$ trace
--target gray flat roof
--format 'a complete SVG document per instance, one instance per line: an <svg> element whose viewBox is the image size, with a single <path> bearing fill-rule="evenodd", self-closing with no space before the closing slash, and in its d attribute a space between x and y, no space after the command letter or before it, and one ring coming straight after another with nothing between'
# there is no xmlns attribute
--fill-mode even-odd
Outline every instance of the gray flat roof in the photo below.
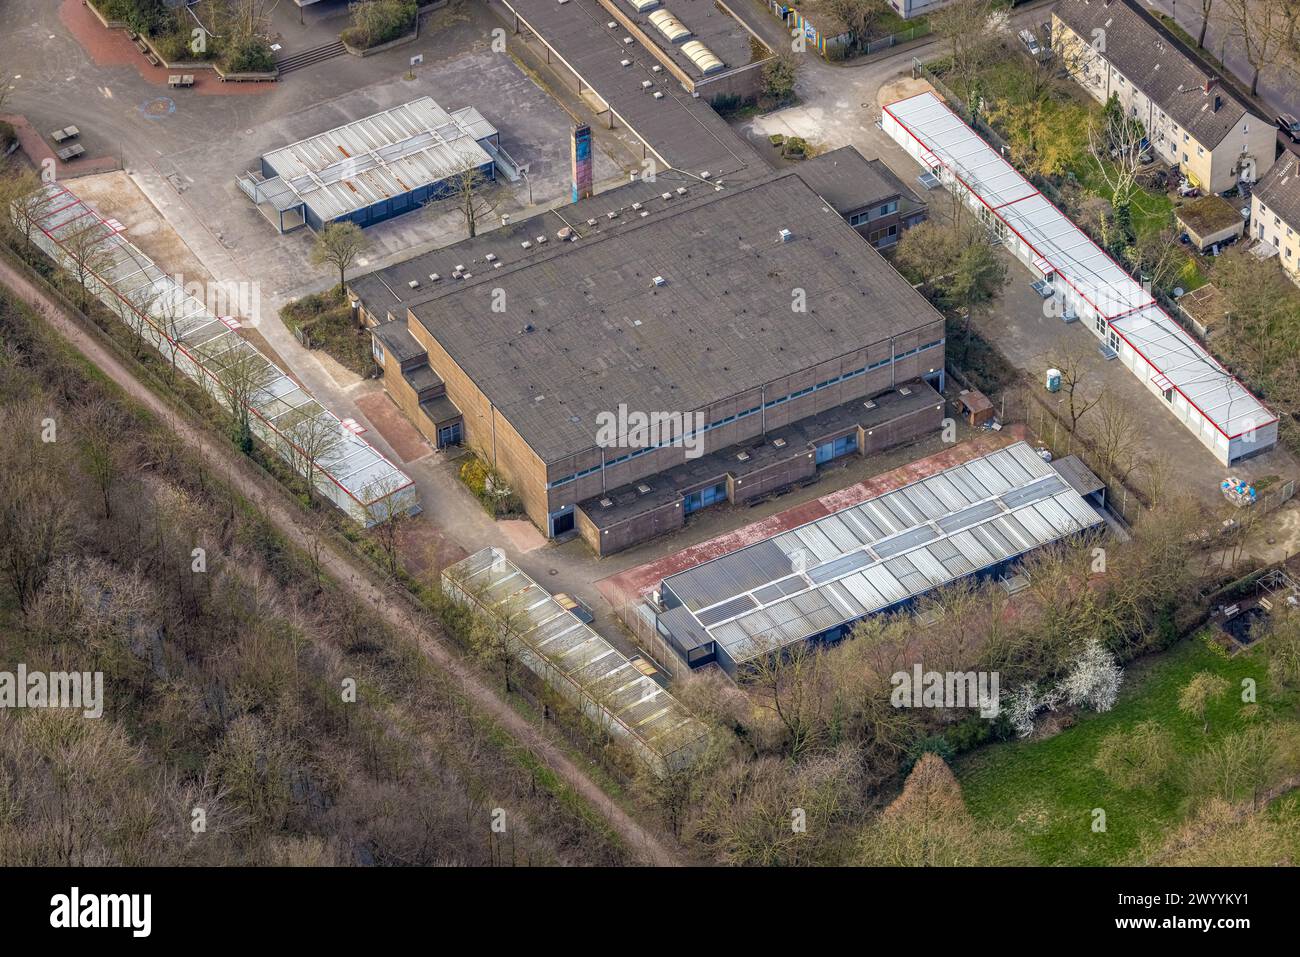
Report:
<svg viewBox="0 0 1300 957"><path fill-rule="evenodd" d="M597 415L625 404L632 410L688 412L909 331L942 324L942 318L872 247L794 173L786 172L703 203L681 202L678 209L567 242L551 238L544 253L442 285L442 293L411 308L420 322L545 462L596 447ZM792 311L794 289L805 290L807 313ZM503 295L506 309L501 313L491 307ZM793 235L788 243L780 239L783 228Z"/></svg>
<svg viewBox="0 0 1300 957"><path fill-rule="evenodd" d="M1023 441L663 579L662 588L682 604L660 620L668 627L689 617L688 627L672 631L684 648L714 640L738 663L894 606L944 584L981 571L1103 522L1101 516Z"/></svg>
<svg viewBox="0 0 1300 957"><path fill-rule="evenodd" d="M430 97L425 96L264 154L263 160L278 176L269 182L277 208L284 209L281 183L326 222L372 204L441 181L468 168L476 168L493 161L477 140L495 135L497 131L472 107L448 113Z"/></svg>
<svg viewBox="0 0 1300 957"><path fill-rule="evenodd" d="M879 159L866 159L854 146L846 146L822 154L800 163L797 168L798 175L815 191L843 215L897 197L916 207L926 205L914 192Z"/></svg>
<svg viewBox="0 0 1300 957"><path fill-rule="evenodd" d="M666 165L698 174L708 170L714 177L732 178L748 169L750 177L769 169L760 156L701 98L692 97L666 70L652 70L659 62L653 53L637 43L625 44L626 30L607 28L612 17L593 0L502 0L502 4L528 23L590 87L598 93ZM642 88L643 81L650 81L651 88ZM656 100L655 91L664 95Z"/></svg>

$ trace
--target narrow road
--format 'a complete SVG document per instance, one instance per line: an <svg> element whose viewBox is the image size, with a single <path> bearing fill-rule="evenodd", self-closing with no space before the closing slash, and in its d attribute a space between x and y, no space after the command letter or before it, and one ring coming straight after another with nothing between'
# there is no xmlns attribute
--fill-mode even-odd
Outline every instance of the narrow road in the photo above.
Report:
<svg viewBox="0 0 1300 957"><path fill-rule="evenodd" d="M480 681L460 655L437 637L437 628L410 605L409 599L382 582L373 570L325 542L320 561L325 572L360 601L373 608L391 627L417 636L425 653L448 674L466 697L537 756L603 817L611 829L646 863L664 867L681 864L677 855L629 816L557 746ZM178 415L143 383L67 310L5 259L0 257L0 282L40 313L62 337L135 400L170 427L213 470L259 508L285 537L298 547L308 551L311 539L298 508L287 503L285 491L258 473L251 464L225 446L212 444L210 435Z"/></svg>

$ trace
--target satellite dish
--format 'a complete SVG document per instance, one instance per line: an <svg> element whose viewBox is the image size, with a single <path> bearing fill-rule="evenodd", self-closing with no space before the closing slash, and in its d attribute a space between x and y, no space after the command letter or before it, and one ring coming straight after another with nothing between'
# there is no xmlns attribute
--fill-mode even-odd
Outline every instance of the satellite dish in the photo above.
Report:
<svg viewBox="0 0 1300 957"><path fill-rule="evenodd" d="M1250 207L1244 207L1240 209L1240 213L1243 218L1249 218L1250 214Z"/></svg>

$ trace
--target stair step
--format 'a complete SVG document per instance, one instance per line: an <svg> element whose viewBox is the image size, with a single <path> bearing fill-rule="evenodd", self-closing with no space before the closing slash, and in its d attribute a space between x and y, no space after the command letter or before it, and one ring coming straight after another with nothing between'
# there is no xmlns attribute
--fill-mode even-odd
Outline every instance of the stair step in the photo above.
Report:
<svg viewBox="0 0 1300 957"><path fill-rule="evenodd" d="M345 54L347 50L341 40L306 50L289 56L277 61L276 66L281 74L315 64Z"/></svg>

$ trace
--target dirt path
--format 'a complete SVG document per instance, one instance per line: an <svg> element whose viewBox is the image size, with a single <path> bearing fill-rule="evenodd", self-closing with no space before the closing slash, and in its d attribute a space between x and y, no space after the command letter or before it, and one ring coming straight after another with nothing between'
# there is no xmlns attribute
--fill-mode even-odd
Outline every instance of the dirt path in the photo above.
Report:
<svg viewBox="0 0 1300 957"><path fill-rule="evenodd" d="M475 705L529 749L599 813L625 844L646 863L668 867L681 863L676 854L636 822L553 743L478 679L455 650L439 639L431 625L366 566L326 544L322 548L321 561L324 571L355 597L373 607L391 626L419 637L421 647ZM307 551L310 538L297 508L286 503L283 491L225 446L214 446L207 434L181 418L123 365L121 361L57 302L4 259L0 257L0 282L42 313L47 322L126 393L167 424L216 472L259 508L283 535L297 546Z"/></svg>

